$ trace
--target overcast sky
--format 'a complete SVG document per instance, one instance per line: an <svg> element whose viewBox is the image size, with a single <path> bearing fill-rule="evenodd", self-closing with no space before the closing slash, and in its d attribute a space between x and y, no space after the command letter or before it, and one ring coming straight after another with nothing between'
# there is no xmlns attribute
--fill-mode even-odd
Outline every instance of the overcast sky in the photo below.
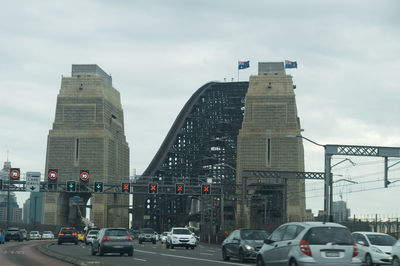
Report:
<svg viewBox="0 0 400 266"><path fill-rule="evenodd" d="M295 1L237 1L233 0L193 1L148 0L142 1L16 1L3 1L0 25L0 162L6 161L8 151L12 166L21 168L21 172L36 171L44 172L48 130L54 121L56 101L61 83L61 75L71 76L71 64L97 64L113 77L113 85L120 92L125 116L125 134L130 147L130 169L142 173L150 162L184 104L199 87L212 80L237 79L237 60L250 60L251 68L240 71L240 80L248 82L249 76L257 73L257 63L289 60L298 61L298 69L288 70L296 85L297 105L304 136L322 144L350 144L400 147L400 120L399 116L400 88L400 1L373 0ZM400 182L387 189L374 189L383 186L383 158L352 158L356 166L346 162L334 168L334 173L359 182L356 186L346 182L338 182L337 193L341 192L353 213L399 215L398 195ZM323 148L304 142L306 171L323 171ZM307 182L307 207L316 211L323 208L322 184ZM400 164L390 168L389 179L400 179ZM28 197L28 193L19 193L19 204ZM334 157L332 165L343 159ZM391 158L390 165L398 161Z"/></svg>

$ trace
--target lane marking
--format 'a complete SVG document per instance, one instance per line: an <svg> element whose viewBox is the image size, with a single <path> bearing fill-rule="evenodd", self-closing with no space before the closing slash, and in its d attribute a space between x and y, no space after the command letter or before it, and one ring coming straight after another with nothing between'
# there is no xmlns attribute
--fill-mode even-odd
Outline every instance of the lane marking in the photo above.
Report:
<svg viewBox="0 0 400 266"><path fill-rule="evenodd" d="M144 253L153 254L159 254L155 252L141 250L135 249L135 251Z"/></svg>
<svg viewBox="0 0 400 266"><path fill-rule="evenodd" d="M214 253L218 251L214 250L211 250L209 249L205 251L209 252L213 252Z"/></svg>
<svg viewBox="0 0 400 266"><path fill-rule="evenodd" d="M215 254L209 253L199 253L201 254L211 256Z"/></svg>
<svg viewBox="0 0 400 266"><path fill-rule="evenodd" d="M133 258L134 260L146 262L148 260L136 258Z"/></svg>
<svg viewBox="0 0 400 266"><path fill-rule="evenodd" d="M165 254L161 253L160 255L165 256L178 258L194 260L209 262L223 264L235 265L239 265L248 266L248 264L233 263L231 262L219 261L207 259L198 258L188 257L181 256L177 255Z"/></svg>

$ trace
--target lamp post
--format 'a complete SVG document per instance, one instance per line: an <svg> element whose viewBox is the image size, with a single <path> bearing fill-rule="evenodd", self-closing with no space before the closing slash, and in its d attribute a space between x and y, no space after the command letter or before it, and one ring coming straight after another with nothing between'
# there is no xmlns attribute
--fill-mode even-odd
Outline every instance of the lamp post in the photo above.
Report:
<svg viewBox="0 0 400 266"><path fill-rule="evenodd" d="M301 138L306 140L315 145L322 147L324 147L325 155L325 161L324 182L324 221L327 222L329 217L328 217L331 212L330 209L330 200L329 202L330 196L330 187L332 183L331 170L331 161L332 155L327 153L326 149L326 145L323 145L316 142L303 136L299 135L288 135L284 137L293 138Z"/></svg>

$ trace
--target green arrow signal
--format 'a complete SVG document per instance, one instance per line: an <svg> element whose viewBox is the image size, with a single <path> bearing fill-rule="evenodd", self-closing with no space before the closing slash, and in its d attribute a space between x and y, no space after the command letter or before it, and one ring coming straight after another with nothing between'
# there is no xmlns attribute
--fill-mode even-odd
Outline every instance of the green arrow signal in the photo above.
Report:
<svg viewBox="0 0 400 266"><path fill-rule="evenodd" d="M101 187L100 184L97 184L97 188L100 188Z"/></svg>
<svg viewBox="0 0 400 266"><path fill-rule="evenodd" d="M72 188L73 188L73 184L70 184L69 187Z"/></svg>

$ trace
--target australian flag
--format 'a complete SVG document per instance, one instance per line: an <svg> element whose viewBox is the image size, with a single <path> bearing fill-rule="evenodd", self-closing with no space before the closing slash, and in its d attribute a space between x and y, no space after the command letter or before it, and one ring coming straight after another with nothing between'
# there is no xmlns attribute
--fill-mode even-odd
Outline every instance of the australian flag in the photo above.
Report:
<svg viewBox="0 0 400 266"><path fill-rule="evenodd" d="M239 71L241 69L245 69L250 67L250 61L238 61L238 67Z"/></svg>
<svg viewBox="0 0 400 266"><path fill-rule="evenodd" d="M285 68L297 68L297 63L298 62L294 61L285 60Z"/></svg>

